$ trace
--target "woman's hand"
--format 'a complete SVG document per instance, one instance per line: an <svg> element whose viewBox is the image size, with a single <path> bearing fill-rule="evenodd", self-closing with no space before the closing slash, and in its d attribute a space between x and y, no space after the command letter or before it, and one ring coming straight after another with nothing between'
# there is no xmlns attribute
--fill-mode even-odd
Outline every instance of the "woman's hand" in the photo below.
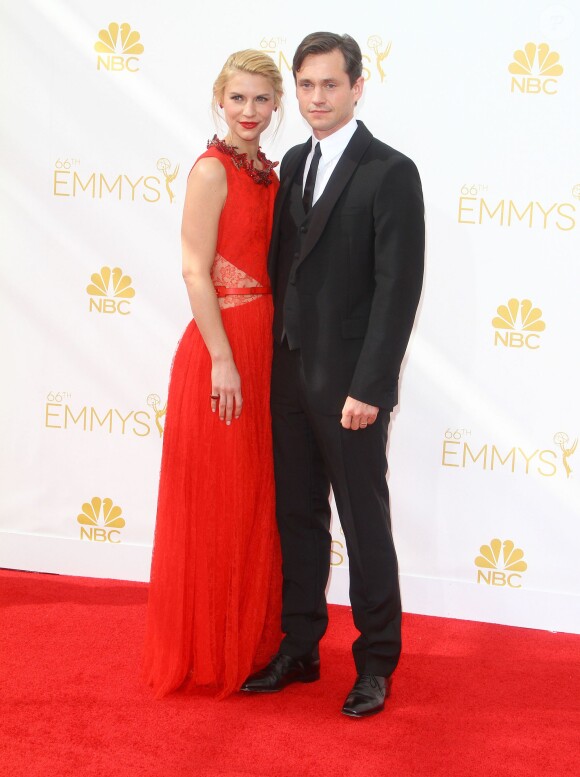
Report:
<svg viewBox="0 0 580 777"><path fill-rule="evenodd" d="M239 419L243 403L241 389L241 380L233 358L214 359L212 363L211 380L211 406L212 412L219 411L219 419L226 422L226 425L231 425L232 418Z"/></svg>
<svg viewBox="0 0 580 777"><path fill-rule="evenodd" d="M182 225L182 253L183 275L187 288L193 315L212 361L210 392L210 401L212 413L219 409L219 419L230 425L233 418L239 418L242 408L241 383L224 326L211 274L211 270L216 254L220 218L227 195L227 180L224 166L216 158L202 158L195 165L188 178Z"/></svg>

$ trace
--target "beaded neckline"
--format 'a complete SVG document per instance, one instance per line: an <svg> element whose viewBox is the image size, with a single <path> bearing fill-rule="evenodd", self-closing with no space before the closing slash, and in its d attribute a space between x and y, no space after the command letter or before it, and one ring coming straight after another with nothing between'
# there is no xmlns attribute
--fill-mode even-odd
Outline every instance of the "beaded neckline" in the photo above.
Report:
<svg viewBox="0 0 580 777"><path fill-rule="evenodd" d="M211 141L207 141L207 148L214 147L231 158L237 169L243 168L245 171L255 183L265 185L271 185L273 178L272 171L279 163L269 161L262 150L258 148L257 157L259 162L263 165L263 169L259 170L254 167L254 160L248 160L246 153L238 153L237 147L229 145L214 135Z"/></svg>

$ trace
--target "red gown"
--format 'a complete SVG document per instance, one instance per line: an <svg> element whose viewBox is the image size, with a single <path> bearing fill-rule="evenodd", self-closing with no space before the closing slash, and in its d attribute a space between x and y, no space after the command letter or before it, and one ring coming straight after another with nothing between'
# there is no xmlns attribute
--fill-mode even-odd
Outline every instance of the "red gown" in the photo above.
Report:
<svg viewBox="0 0 580 777"><path fill-rule="evenodd" d="M280 641L281 559L276 525L269 392L272 349L272 294L220 298L222 318L240 376L244 403L241 416L228 427L210 410L211 359L194 319L189 324L179 344L172 368L165 426L149 598L144 667L145 678L159 697L181 686L188 690L209 685L221 698L238 689L248 674L275 654ZM216 259L212 269L213 284L232 287L246 286L251 278L261 286L269 286L266 264L274 201L279 182L270 165L262 175L217 139L203 156L217 158L224 166L227 178L227 197L219 222Z"/></svg>

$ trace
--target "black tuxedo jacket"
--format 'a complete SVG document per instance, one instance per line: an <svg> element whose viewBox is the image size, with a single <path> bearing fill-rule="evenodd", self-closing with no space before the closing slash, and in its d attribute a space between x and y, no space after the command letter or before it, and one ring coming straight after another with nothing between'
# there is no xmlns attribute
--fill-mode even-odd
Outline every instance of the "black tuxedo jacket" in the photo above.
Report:
<svg viewBox="0 0 580 777"><path fill-rule="evenodd" d="M424 210L421 184L417 168L409 158L373 137L362 123L358 121L358 127L333 172L322 195L311 210L307 229L301 228L297 237L298 250L290 274L289 283L295 284L298 297L302 362L313 409L319 413L339 414L348 395L369 404L390 409L396 405L399 372L410 335L421 291L424 255ZM281 215L298 168L302 167L311 147L310 138L305 144L294 147L284 157L281 167L281 184L276 202L268 265L272 286L276 288Z"/></svg>

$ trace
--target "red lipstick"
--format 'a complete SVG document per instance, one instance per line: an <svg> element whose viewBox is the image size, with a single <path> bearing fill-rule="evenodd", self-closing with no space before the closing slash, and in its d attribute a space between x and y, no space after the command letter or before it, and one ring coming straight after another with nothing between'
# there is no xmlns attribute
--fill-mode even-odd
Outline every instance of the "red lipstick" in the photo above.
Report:
<svg viewBox="0 0 580 777"><path fill-rule="evenodd" d="M247 129L251 129L255 128L258 124L257 122L240 122L241 126L242 126Z"/></svg>

